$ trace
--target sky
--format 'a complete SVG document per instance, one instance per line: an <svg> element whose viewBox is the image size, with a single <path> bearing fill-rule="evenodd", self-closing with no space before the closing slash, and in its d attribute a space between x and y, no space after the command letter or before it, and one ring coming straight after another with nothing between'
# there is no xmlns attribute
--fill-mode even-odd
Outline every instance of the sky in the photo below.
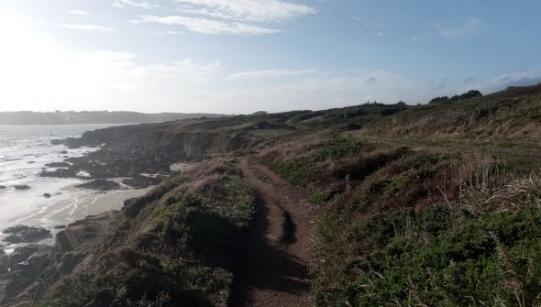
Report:
<svg viewBox="0 0 541 307"><path fill-rule="evenodd" d="M260 111L315 110L359 104L369 101L392 103L403 101L410 104L425 103L434 96L452 95L476 88L487 94L512 85L534 84L541 81L541 36L541 0L465 0L443 1L414 0L108 0L0 0L0 111L123 110L146 112L206 112L236 114Z"/></svg>

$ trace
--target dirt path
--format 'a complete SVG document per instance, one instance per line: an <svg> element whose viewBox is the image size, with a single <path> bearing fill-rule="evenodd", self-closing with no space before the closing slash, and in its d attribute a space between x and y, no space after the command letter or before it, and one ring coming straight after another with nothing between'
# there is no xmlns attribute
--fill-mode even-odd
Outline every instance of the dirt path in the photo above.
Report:
<svg viewBox="0 0 541 307"><path fill-rule="evenodd" d="M313 250L314 212L309 206L303 202L304 196L302 190L290 185L268 169L260 165L253 166L248 164L246 160L242 160L240 166L247 182L256 192L257 211L253 228L246 236L237 271L235 277L230 305L235 307L250 306L290 306L301 307L313 305L310 296L310 283L308 277L310 262ZM263 176L266 180L262 181Z"/></svg>

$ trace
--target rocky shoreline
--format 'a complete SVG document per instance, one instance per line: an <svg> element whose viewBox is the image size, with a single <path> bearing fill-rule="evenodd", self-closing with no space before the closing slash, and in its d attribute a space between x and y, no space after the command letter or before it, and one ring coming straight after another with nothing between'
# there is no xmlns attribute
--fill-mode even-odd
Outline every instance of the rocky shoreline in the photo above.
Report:
<svg viewBox="0 0 541 307"><path fill-rule="evenodd" d="M46 165L40 175L46 177L85 179L85 182L77 187L105 192L120 189L157 187L143 197L126 200L121 211L110 211L102 214L92 215L66 226L59 226L52 246L39 244L38 238L44 238L48 230L19 226L16 241L26 244L8 252L0 251L0 306L15 304L23 306L32 305L43 298L44 292L59 290L50 288L53 283L62 284L63 277L76 276L73 271L95 273L98 278L104 264L118 257L137 268L139 262L133 264L131 258L139 258L143 266L155 264L145 264L145 258L137 253L147 250L146 244L162 244L160 236L165 235L168 240L176 238L155 228L155 221L149 214L158 214L152 210L159 199L161 206L167 207L160 198L180 184L168 185L167 181L179 179L175 175L190 168L184 165L247 149L260 144L263 137L258 136L249 129L236 129L234 120L224 130L219 126L209 130L206 125L214 126L213 120L191 120L182 122L115 127L86 132L78 139L54 140L53 144L62 144L71 149L81 147L100 148L81 157L68 158L64 161ZM202 168L206 181L213 180L227 168L222 166L214 168ZM222 267L211 273L218 280L229 280L231 272L224 272ZM144 278L154 278L150 269L138 268ZM168 256L177 255L172 245L160 252L167 252ZM228 298L219 292L216 301L225 302ZM212 189L199 187L202 193L217 193ZM177 301L192 300L188 294L187 298L175 297ZM192 179L196 183L201 174L197 172ZM216 201L224 201L221 195L214 195ZM137 282L126 275L126 283ZM124 268L117 261L113 261L119 270ZM125 253L123 245L130 246Z"/></svg>
<svg viewBox="0 0 541 307"><path fill-rule="evenodd" d="M142 198L125 200L123 212L112 211L94 216L90 216L66 226L55 226L56 233L53 245L44 245L39 242L53 238L51 231L46 229L22 225L14 226L3 230L3 241L9 245L0 248L0 306L15 304L22 305L32 305L36 294L46 287L48 280L69 272L86 257L95 255L95 248L105 239L114 234L114 228L129 216L136 216L148 200ZM119 140L136 130L145 132L148 125L139 126L117 127L113 130L105 129L85 133L80 139L71 139L55 140L51 143L57 145L62 144L71 149L81 147L100 147L97 151L91 152L81 157L70 157L61 162L48 163L39 175L46 177L83 179L87 181L74 187L104 192L125 189L144 189L158 184L172 173L171 165L185 158L185 154L171 154L165 149L149 150L142 146L138 148L127 146ZM0 186L1 190L11 188L22 191L31 189L30 185L21 185L10 187ZM121 131L120 136L115 140L108 139L112 136L111 131ZM43 197L52 197L51 193L45 193ZM146 135L145 140L153 139ZM12 251L10 246L15 247Z"/></svg>
<svg viewBox="0 0 541 307"><path fill-rule="evenodd" d="M14 304L25 306L33 304L36 294L46 287L48 282L61 275L69 272L86 257L92 255L90 246L97 246L107 235L111 230L111 226L120 213L116 212L108 212L98 216L90 216L83 220L74 223L57 233L54 245L47 245L32 243L51 235L49 231L37 228L22 226L18 226L6 231L14 231L17 237L22 239L29 244L18 247L8 254L0 247L0 306L10 306ZM88 245L88 249L83 248Z"/></svg>
<svg viewBox="0 0 541 307"><path fill-rule="evenodd" d="M17 225L3 230L3 234L8 235L2 240L10 244L25 243L35 243L52 237L50 231L42 228L33 227L22 225Z"/></svg>
<svg viewBox="0 0 541 307"><path fill-rule="evenodd" d="M125 186L137 189L143 189L157 184L171 174L170 165L178 161L183 156L152 151L142 148L127 148L116 139L109 139L109 128L85 133L80 139L73 138L53 140L52 143L57 145L62 144L69 148L92 147L100 148L81 157L71 157L62 162L48 163L39 175L44 177L88 179L88 182L75 187L100 191L120 190ZM114 127L123 131L125 127ZM140 126L126 126L135 129ZM121 184L114 180L121 178Z"/></svg>
<svg viewBox="0 0 541 307"><path fill-rule="evenodd" d="M0 246L0 306L16 304L21 305L31 305L37 292L46 286L49 278L68 272L86 256L92 253L84 246L96 246L112 232L112 225L122 219L120 211L111 211L95 216L91 216L66 226L60 225L55 227L54 245L40 244L45 240L54 239L51 231L43 228L19 225L2 230L3 240L8 246ZM171 173L169 165L177 161L173 155L166 159L142 150L116 150L104 145L99 150L80 157L67 158L64 162L57 162L46 164L39 176L47 177L83 179L87 182L74 187L104 192L125 189L144 189L158 184ZM65 144L68 148L83 147L98 147L82 137L76 147L75 139L55 140L52 144ZM29 190L33 187L26 185L0 186L0 189L14 189L20 191ZM125 205L133 206L138 201L128 200ZM51 193L46 193L42 195L46 198L52 197Z"/></svg>
<svg viewBox="0 0 541 307"><path fill-rule="evenodd" d="M115 271L123 268L118 264L127 261L126 265L132 266L140 274L142 279L155 278L144 268L150 264L138 252L156 240L160 231L151 215L154 203L173 187L161 185L144 196L126 200L122 209L89 216L83 219L59 228L52 245L44 245L32 240L8 253L0 247L0 306L32 306L47 297L48 292L62 291L51 285L70 284L69 279L83 272L98 279L103 265L112 261L114 269L111 274L125 274ZM42 229L22 226L18 226L8 231L15 232L20 236L35 239L46 232ZM217 278L228 280L228 275L219 270ZM125 283L136 282L137 278L127 277L120 282ZM137 263L131 263L131 257L140 258ZM91 306L105 306L98 302L94 302ZM93 287L97 288L101 285L93 283ZM163 252L170 251L167 247ZM133 239L130 234L136 234ZM162 279L161 273L156 273ZM218 300L224 301L225 297Z"/></svg>
<svg viewBox="0 0 541 307"><path fill-rule="evenodd" d="M91 147L100 147L97 151L91 152L84 156L68 158L63 162L47 164L39 176L62 178L76 178L91 181L77 187L103 191L108 190L120 189L122 185L113 183L112 179L123 178L122 184L134 188L146 188L156 184L171 173L170 165L182 158L178 155L149 151L142 148L125 148L115 140L107 140L108 129L87 132L79 139L71 138L53 141L53 144L65 144L68 148ZM112 145L104 142L109 141ZM123 127L116 127L122 130Z"/></svg>
<svg viewBox="0 0 541 307"><path fill-rule="evenodd" d="M190 120L183 122L123 126L85 132L80 138L71 138L54 140L53 144L62 144L69 148L91 147L99 149L81 157L68 158L63 162L52 164L42 171L40 175L45 177L74 178L93 180L110 180L118 178L126 178L121 183L134 188L144 188L155 185L175 171L170 166L180 161L195 162L207 159L215 155L242 150L258 144L262 141L248 130L232 133L225 131L219 133L193 129L206 120ZM170 129L174 126L175 130Z"/></svg>

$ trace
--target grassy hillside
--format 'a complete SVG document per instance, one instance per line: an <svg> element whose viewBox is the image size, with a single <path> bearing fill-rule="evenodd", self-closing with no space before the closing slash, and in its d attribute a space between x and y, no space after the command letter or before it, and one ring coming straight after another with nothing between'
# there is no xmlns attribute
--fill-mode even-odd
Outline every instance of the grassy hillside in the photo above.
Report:
<svg viewBox="0 0 541 307"><path fill-rule="evenodd" d="M314 292L317 304L323 306L423 305L464 306L538 306L541 302L541 267L538 260L541 243L541 180L534 174L539 168L541 99L539 86L509 91L471 100L435 105L411 107L390 116L354 119L351 124L362 128L340 133L334 131L309 144L296 143L270 153L262 159L293 184L304 186L309 192L309 201L323 208L318 225Z"/></svg>
<svg viewBox="0 0 541 307"><path fill-rule="evenodd" d="M383 147L350 139L326 143L305 149L306 156L288 160L278 159L275 168L293 183L307 186L310 202L323 208L318 225L314 290L317 303L322 306L429 305L461 306L468 305L515 305L519 303L528 306L539 304L541 285L540 267L538 260L541 241L541 181L534 175L523 177L523 171L508 165L504 159L485 155L435 152L388 145Z"/></svg>
<svg viewBox="0 0 541 307"><path fill-rule="evenodd" d="M480 98L457 102L411 107L388 115L344 117L348 126L359 127L348 131L332 130L307 143L294 142L264 156L262 160L292 183L307 188L309 201L322 208L317 233L316 265L313 290L318 306L426 305L457 306L538 306L541 302L541 266L538 259L541 248L541 181L536 174L541 162L538 155L541 143L541 87L515 89Z"/></svg>
<svg viewBox="0 0 541 307"><path fill-rule="evenodd" d="M321 306L538 306L541 302L541 181L537 174L541 165L541 86L511 89L488 96L419 106L369 104L317 112L305 111L220 118L114 128L87 133L80 139L67 141L71 146L103 144L102 150L82 160L79 165L96 164L90 172L115 176L141 172L164 171L169 164L182 160L200 161L199 167L191 172L172 175L145 197L131 202L108 224L111 231L97 232L82 241L77 222L64 235L67 242L80 242L62 250L58 254L76 256L77 260L66 270L52 269L54 277L34 298L50 306L153 305L222 306L227 304L236 272L234 265L242 235L253 230L254 200L262 200L249 186L239 161L249 161L261 190L266 191L265 185L288 192L280 196L290 200L300 198L297 208L315 213L315 231L310 235L314 244L309 260L312 303ZM295 220L284 211L284 228L295 229ZM279 196L265 195L280 210ZM259 214L275 214L259 210ZM278 289L295 293L294 289Z"/></svg>
<svg viewBox="0 0 541 307"><path fill-rule="evenodd" d="M58 261L63 266L74 265L68 274L57 279L50 280L51 284L42 290L41 306L226 306L233 277L232 272L241 234L249 227L254 211L253 193L242 181L237 168L227 162L213 162L186 175L173 175L144 198L128 202L122 215L116 216L109 222L116 225L113 231L102 236L89 232L93 224L82 228L74 224L68 228L63 236L79 236L84 232L87 237L82 245L71 246L65 252L58 243L56 248L77 258L76 265Z"/></svg>

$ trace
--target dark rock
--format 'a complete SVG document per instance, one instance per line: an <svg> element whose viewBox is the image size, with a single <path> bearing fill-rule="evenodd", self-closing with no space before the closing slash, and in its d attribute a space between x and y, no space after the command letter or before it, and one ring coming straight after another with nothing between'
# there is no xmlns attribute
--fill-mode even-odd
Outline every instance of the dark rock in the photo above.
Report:
<svg viewBox="0 0 541 307"><path fill-rule="evenodd" d="M77 264L79 264L84 257L85 256L84 254L74 253L66 253L61 256L61 258L56 265L55 270L57 273L62 275L65 274L69 274Z"/></svg>
<svg viewBox="0 0 541 307"><path fill-rule="evenodd" d="M8 188L6 186L2 185L0 185L0 190Z"/></svg>
<svg viewBox="0 0 541 307"><path fill-rule="evenodd" d="M0 306L12 306L15 301L17 306L32 306L36 304L33 301L33 295L38 292L42 286L44 281L43 276L51 276L54 272L51 271L51 265L56 257L51 253L52 247L41 245L29 245L24 247L18 248L7 258L8 265L6 269L6 274L0 274Z"/></svg>
<svg viewBox="0 0 541 307"><path fill-rule="evenodd" d="M31 227L22 225L12 227L8 228L3 231L4 234L9 234L4 240L5 242L12 243L32 243L40 241L51 237L50 231L45 229L35 227Z"/></svg>
<svg viewBox="0 0 541 307"><path fill-rule="evenodd" d="M9 257L9 266L13 267L17 264L26 261L31 256L37 253L41 254L51 250L51 247L44 245L31 244L16 248L13 253Z"/></svg>
<svg viewBox="0 0 541 307"><path fill-rule="evenodd" d="M112 223L115 219L114 217L118 215L118 212L111 212L113 211L101 214L93 216L93 215L88 216L84 219L73 223L67 226L64 230L60 231L56 234L54 247L57 252L62 253L73 251L79 248L83 245L94 244L101 242L101 238L110 235L109 230L110 232Z"/></svg>
<svg viewBox="0 0 541 307"><path fill-rule="evenodd" d="M59 153L64 155L68 154L68 151L64 150L62 151L59 152Z"/></svg>
<svg viewBox="0 0 541 307"><path fill-rule="evenodd" d="M31 187L27 185L17 185L13 187L17 190L27 190L31 189Z"/></svg>
<svg viewBox="0 0 541 307"><path fill-rule="evenodd" d="M60 144L66 145L67 147L71 149L78 148L83 146L83 144L82 140L75 138L65 138L67 139L60 140ZM87 133L86 131L85 134Z"/></svg>
<svg viewBox="0 0 541 307"><path fill-rule="evenodd" d="M162 177L151 177L139 175L138 176L134 176L133 178L123 180L122 183L130 186L136 188L146 188L150 186L156 185L160 183L162 179Z"/></svg>
<svg viewBox="0 0 541 307"><path fill-rule="evenodd" d="M76 186L76 188L91 189L91 190L104 191L109 191L113 190L120 189L120 185L116 182L107 180L103 180L99 179L101 180L95 180L87 183L81 184Z"/></svg>
<svg viewBox="0 0 541 307"><path fill-rule="evenodd" d="M29 256L25 261L19 262L12 266L12 270L14 274L20 273L21 275L26 276L31 278L36 276L43 272L43 268L47 266L50 262L50 257L49 253L41 251L42 252L36 252Z"/></svg>
<svg viewBox="0 0 541 307"><path fill-rule="evenodd" d="M49 171L43 170L40 174L40 176L45 177L66 178L75 178L80 169L75 168L70 168L66 169L64 168L60 168L53 171Z"/></svg>
<svg viewBox="0 0 541 307"><path fill-rule="evenodd" d="M64 230L57 233L55 239L55 250L61 253L63 253L71 251L77 246L77 243L74 243L74 237L71 233L66 230Z"/></svg>
<svg viewBox="0 0 541 307"><path fill-rule="evenodd" d="M17 248L16 248L14 252L9 256L9 266L25 261L29 257L37 251L40 245L37 245L32 244Z"/></svg>
<svg viewBox="0 0 541 307"><path fill-rule="evenodd" d="M52 195L48 193L44 193L43 196L43 197L47 198L51 198L52 196Z"/></svg>
<svg viewBox="0 0 541 307"><path fill-rule="evenodd" d="M122 209L123 214L130 217L135 217L148 205L149 201L150 198L151 200L152 194L151 196L147 196L136 198L129 199L124 202L124 205Z"/></svg>
<svg viewBox="0 0 541 307"><path fill-rule="evenodd" d="M55 230L59 230L67 228L66 227L66 225L58 225L54 227Z"/></svg>
<svg viewBox="0 0 541 307"><path fill-rule="evenodd" d="M72 165L66 162L52 162L54 163L49 163L45 165L45 166L53 168L65 167L69 167Z"/></svg>
<svg viewBox="0 0 541 307"><path fill-rule="evenodd" d="M9 261L8 257L5 253L3 249L0 248L0 276L4 273L8 271L9 267Z"/></svg>

